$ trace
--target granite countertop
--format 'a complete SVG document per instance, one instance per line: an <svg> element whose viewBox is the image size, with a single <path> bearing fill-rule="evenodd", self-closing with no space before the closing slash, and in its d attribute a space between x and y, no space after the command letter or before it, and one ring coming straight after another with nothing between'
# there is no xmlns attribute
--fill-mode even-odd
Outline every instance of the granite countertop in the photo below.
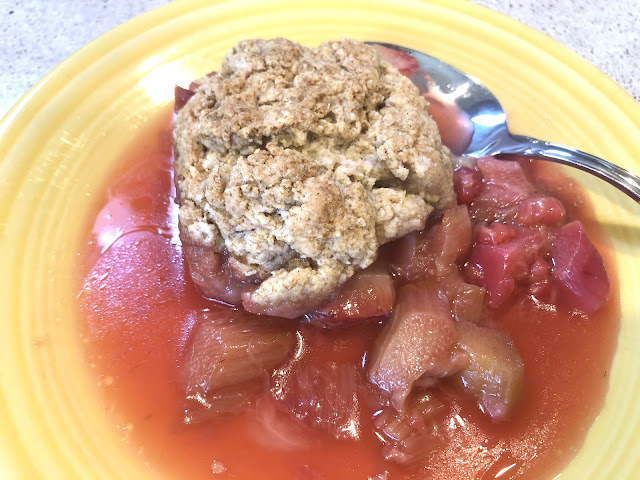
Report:
<svg viewBox="0 0 640 480"><path fill-rule="evenodd" d="M2 20L0 49L0 118L32 86L49 71L64 59L89 42L118 25L144 12L168 3L168 0L55 0L3 0L0 10ZM547 34L570 48L595 65L640 101L640 16L638 0L575 0L569 1L547 0L472 0L477 3L498 11L523 22Z"/></svg>

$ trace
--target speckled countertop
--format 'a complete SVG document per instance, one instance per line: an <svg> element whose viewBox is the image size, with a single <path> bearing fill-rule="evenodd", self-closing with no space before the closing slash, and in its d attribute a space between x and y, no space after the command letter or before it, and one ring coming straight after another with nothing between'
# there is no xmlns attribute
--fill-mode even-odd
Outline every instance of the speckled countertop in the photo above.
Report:
<svg viewBox="0 0 640 480"><path fill-rule="evenodd" d="M32 86L53 67L87 43L116 26L144 12L170 2L163 0L0 0L0 118ZM525 23L547 34L570 48L598 67L640 101L640 0L472 0L477 3L496 10Z"/></svg>

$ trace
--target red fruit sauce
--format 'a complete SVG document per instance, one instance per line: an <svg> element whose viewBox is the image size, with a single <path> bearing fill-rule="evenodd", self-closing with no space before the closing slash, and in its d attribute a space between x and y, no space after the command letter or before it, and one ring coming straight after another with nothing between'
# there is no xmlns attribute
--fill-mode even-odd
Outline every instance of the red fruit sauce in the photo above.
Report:
<svg viewBox="0 0 640 480"><path fill-rule="evenodd" d="M255 427L255 410L195 425L183 424L184 385L180 364L198 310L228 308L203 299L188 277L178 236L171 168L172 156L169 110L152 122L122 156L120 171L104 185L92 217L87 219L86 247L79 254L78 302L84 317L79 332L86 341L87 362L98 386L96 391L116 429L125 429L128 440L122 448L132 448L151 469L166 478L307 479L477 479L550 478L563 468L580 448L590 426L602 406L608 383L608 373L615 349L620 317L616 271L611 251L578 187L546 163L529 163L526 168L537 184L564 202L569 219L580 219L591 240L602 255L612 283L612 293L604 306L590 316L550 309L517 293L493 311L493 321L510 335L525 364L524 395L510 420L496 423L482 413L472 397L456 390L447 395L453 414L439 427L449 431L451 441L408 467L385 461L373 429L373 408L361 404L361 439L331 439L322 431L315 432L313 441L292 452L262 441ZM300 330L309 349L307 356L319 362L349 362L359 369L361 360L382 328L379 322L332 330L308 326Z"/></svg>

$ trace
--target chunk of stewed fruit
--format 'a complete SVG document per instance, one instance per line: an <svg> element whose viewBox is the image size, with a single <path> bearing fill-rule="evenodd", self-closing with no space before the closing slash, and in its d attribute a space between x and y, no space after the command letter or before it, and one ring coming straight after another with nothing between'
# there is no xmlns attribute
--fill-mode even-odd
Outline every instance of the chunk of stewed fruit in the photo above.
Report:
<svg viewBox="0 0 640 480"><path fill-rule="evenodd" d="M386 315L390 313L395 301L395 289L391 276L382 265L376 263L368 268L357 273L346 282L327 304L306 316L313 323L328 327L341 326L348 326L361 321Z"/></svg>
<svg viewBox="0 0 640 480"><path fill-rule="evenodd" d="M251 402L256 393L267 389L270 376L273 370L283 364L290 356L295 345L295 336L287 325L277 319L259 318L241 311L225 309L221 310L200 312L193 330L184 365L186 378L185 399L185 422L191 423L220 415L237 411Z"/></svg>
<svg viewBox="0 0 640 480"><path fill-rule="evenodd" d="M409 464L424 458L428 452L442 446L446 440L446 435L442 428L446 416L451 409L432 392L424 392L409 399L409 403L403 413L387 406L380 409L374 417L374 426L376 430L376 435L383 443L382 451L385 459L396 463Z"/></svg>
<svg viewBox="0 0 640 480"><path fill-rule="evenodd" d="M360 373L354 363L318 362L309 357L296 362L287 368L279 369L272 378L271 394L280 407L306 426L324 432L337 439L359 439L361 431L361 418L360 392L365 387Z"/></svg>
<svg viewBox="0 0 640 480"><path fill-rule="evenodd" d="M519 402L523 388L524 365L522 359L507 334L501 331L464 322L458 322L456 326L458 337L456 346L466 353L469 359L468 365L458 372L455 376L462 385L476 397L482 410L494 419L501 420L509 416L513 411Z"/></svg>
<svg viewBox="0 0 640 480"><path fill-rule="evenodd" d="M609 281L602 257L587 236L582 224L578 221L574 221L560 228L552 242L551 251L551 256L553 263L553 282L558 294L558 299L560 303L588 314L592 313L601 308L608 298L611 290Z"/></svg>
<svg viewBox="0 0 640 480"><path fill-rule="evenodd" d="M454 206L444 211L441 221L422 231L410 233L393 244L391 253L386 252L390 269L401 283L410 282L429 277L442 278L458 271L458 264L467 256L472 243L472 226L466 206Z"/></svg>
<svg viewBox="0 0 640 480"><path fill-rule="evenodd" d="M390 395L392 405L399 410L404 410L405 401L414 386L428 387L434 384L441 378L460 368L461 357L452 355L452 347L456 339L456 332L447 297L438 292L411 284L398 289L398 299L390 320L371 356L370 366L368 370L369 379L377 386Z"/></svg>

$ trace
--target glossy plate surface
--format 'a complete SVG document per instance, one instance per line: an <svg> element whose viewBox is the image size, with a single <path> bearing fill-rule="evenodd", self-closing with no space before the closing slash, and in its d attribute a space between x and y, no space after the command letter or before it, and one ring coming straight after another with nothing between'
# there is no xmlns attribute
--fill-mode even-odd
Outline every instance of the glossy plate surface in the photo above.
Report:
<svg viewBox="0 0 640 480"><path fill-rule="evenodd" d="M388 42L415 48L450 63L484 82L505 106L513 132L570 145L640 173L640 105L594 67L545 36L503 16L464 1L358 0L329 0L302 2L247 0L223 2L179 0L121 26L75 54L49 74L18 103L0 123L0 247L3 255L0 281L0 478L156 478L159 472L150 472L109 423L84 364L72 283L74 254L96 193L117 164L120 154L141 128L171 101L174 82L182 85L218 67L225 51L243 38L284 36L311 46L339 36ZM628 479L640 470L640 349L640 207L606 183L578 172L574 173L592 195L598 217L611 236L619 264L623 317L619 345L610 378L611 386L603 412L592 427L583 449L559 479Z"/></svg>

